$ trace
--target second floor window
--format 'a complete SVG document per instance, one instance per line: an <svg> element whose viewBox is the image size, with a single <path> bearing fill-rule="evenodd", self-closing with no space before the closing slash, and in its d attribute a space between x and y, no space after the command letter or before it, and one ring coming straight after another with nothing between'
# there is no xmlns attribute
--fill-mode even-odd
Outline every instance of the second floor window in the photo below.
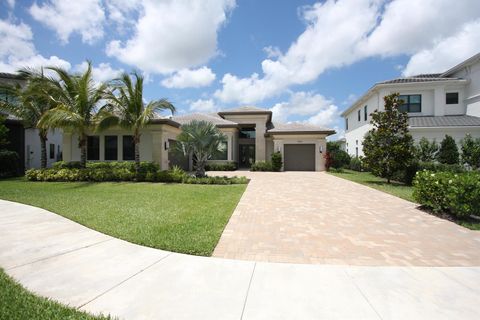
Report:
<svg viewBox="0 0 480 320"><path fill-rule="evenodd" d="M368 117L368 106L366 106L368 105L364 106L364 121L367 121Z"/></svg>
<svg viewBox="0 0 480 320"><path fill-rule="evenodd" d="M358 120L360 123L361 119L361 110L358 110Z"/></svg>
<svg viewBox="0 0 480 320"><path fill-rule="evenodd" d="M458 92L452 92L450 93L446 93L446 104L458 104L459 100L459 96Z"/></svg>
<svg viewBox="0 0 480 320"><path fill-rule="evenodd" d="M413 113L417 113L421 112L421 95L400 95L398 99L403 101L403 104L399 106L398 110L402 112Z"/></svg>
<svg viewBox="0 0 480 320"><path fill-rule="evenodd" d="M348 118L345 118L345 129L348 130L349 129L348 126Z"/></svg>

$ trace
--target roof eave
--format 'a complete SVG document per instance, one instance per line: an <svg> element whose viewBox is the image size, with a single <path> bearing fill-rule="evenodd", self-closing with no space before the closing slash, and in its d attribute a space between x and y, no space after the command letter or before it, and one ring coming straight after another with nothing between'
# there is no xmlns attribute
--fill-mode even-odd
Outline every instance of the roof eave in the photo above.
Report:
<svg viewBox="0 0 480 320"><path fill-rule="evenodd" d="M304 131L299 130L295 131L267 131L265 134L265 136L276 135L274 134L291 135L300 135L323 134L328 136L329 135L335 134L337 132L334 130L320 130Z"/></svg>
<svg viewBox="0 0 480 320"><path fill-rule="evenodd" d="M182 125L181 124L177 122L170 119L160 119L156 118L158 119L152 119L150 122L150 124L164 124L172 126L178 128Z"/></svg>
<svg viewBox="0 0 480 320"><path fill-rule="evenodd" d="M469 64L474 63L478 60L480 60L480 53L478 53L473 56L467 59L453 67L441 74L440 77L446 77L454 73L459 70L460 70L464 67Z"/></svg>

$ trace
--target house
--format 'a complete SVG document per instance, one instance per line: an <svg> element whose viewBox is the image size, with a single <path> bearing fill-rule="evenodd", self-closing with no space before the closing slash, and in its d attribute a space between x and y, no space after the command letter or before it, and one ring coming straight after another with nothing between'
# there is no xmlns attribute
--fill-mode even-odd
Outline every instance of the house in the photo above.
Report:
<svg viewBox="0 0 480 320"><path fill-rule="evenodd" d="M325 161L323 155L326 150L326 136L336 133L332 130L302 123L294 123L282 124L272 122L272 111L254 107L241 107L239 108L226 110L211 114L203 114L199 113L180 115L168 118L155 118L142 132L140 146L140 153L141 161L153 161L159 163L162 170L170 168L174 165L179 165L187 169L192 169L191 159L182 159L174 147L177 135L181 132L181 126L193 120L202 120L214 123L227 138L223 151L216 158L209 161L218 163L235 162L241 168L248 168L256 161L262 161L269 160L272 153L277 151L281 152L284 162L284 170L313 171L325 171ZM113 128L104 132L89 134L87 141L87 161L128 161L133 160L133 140L130 132L120 128ZM63 136L63 161L80 161L80 152L77 135L65 132Z"/></svg>
<svg viewBox="0 0 480 320"><path fill-rule="evenodd" d="M383 97L393 93L399 93L404 103L399 109L408 113L409 119L409 131L417 143L422 137L439 142L448 134L454 138L458 144L468 133L474 137L480 137L480 53L442 73L432 74L423 74L395 79L377 83L350 107L341 114L345 121L345 129L346 149L349 154L355 156L363 156L362 144L364 136L372 127L370 123L371 118L370 114L375 110L383 110L384 106Z"/></svg>
<svg viewBox="0 0 480 320"><path fill-rule="evenodd" d="M2 114L5 118L5 124L9 130L7 139L10 143L5 148L9 150L17 152L20 158L22 166L21 170L41 167L41 150L39 134L37 129L26 127L21 119L9 114ZM47 167L62 158L62 131L58 130L50 130L47 137ZM11 85L18 84L23 85L24 81L15 74L5 73L0 73L0 84L6 84ZM11 97L0 89L0 100L8 102Z"/></svg>

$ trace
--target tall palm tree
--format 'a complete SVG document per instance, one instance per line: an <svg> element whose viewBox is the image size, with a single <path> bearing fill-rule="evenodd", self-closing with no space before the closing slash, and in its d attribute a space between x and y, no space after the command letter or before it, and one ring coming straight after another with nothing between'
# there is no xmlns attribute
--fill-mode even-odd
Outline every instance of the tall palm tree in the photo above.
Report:
<svg viewBox="0 0 480 320"><path fill-rule="evenodd" d="M26 81L25 86L19 83L11 84L2 84L0 88L10 98L5 101L0 101L0 109L19 118L23 121L25 127L37 129L40 140L41 150L41 167L46 169L47 163L47 155L46 144L48 137L49 126L40 126L40 119L55 106L49 98L49 94L51 91L49 84L49 80L45 76L42 69L38 70L28 69L23 69L19 71L19 79Z"/></svg>
<svg viewBox="0 0 480 320"><path fill-rule="evenodd" d="M224 148L227 138L212 122L193 120L192 121L182 126L182 131L178 136L176 145L185 156L193 155L196 159L195 168L197 177L205 177L205 168L207 161L217 154L222 151L222 146Z"/></svg>
<svg viewBox="0 0 480 320"><path fill-rule="evenodd" d="M87 61L88 65L86 70L83 74L77 75L69 74L64 68L52 67L46 68L54 72L55 78L51 78L51 93L50 97L56 106L44 114L40 121L40 126L60 128L78 134L78 145L81 151L81 165L85 168L87 157L87 134L95 129L96 119L95 117L99 107L99 103L105 98L107 84L104 83L96 84L92 77L92 69L91 62Z"/></svg>
<svg viewBox="0 0 480 320"><path fill-rule="evenodd" d="M135 167L138 174L140 167L140 158L139 147L141 135L141 129L147 126L150 121L155 117L157 112L168 110L173 114L176 108L167 100L163 99L152 101L146 104L143 99L143 87L144 77L135 72L131 76L127 73L123 73L119 79L115 79L111 85L112 89L106 96L108 103L99 111L98 129L103 130L109 127L117 125L128 130L132 130L135 156Z"/></svg>

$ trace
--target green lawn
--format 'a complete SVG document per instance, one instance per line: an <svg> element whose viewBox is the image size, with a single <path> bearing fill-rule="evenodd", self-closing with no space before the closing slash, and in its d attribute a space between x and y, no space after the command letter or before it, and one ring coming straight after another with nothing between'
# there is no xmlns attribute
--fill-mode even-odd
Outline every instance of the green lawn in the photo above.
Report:
<svg viewBox="0 0 480 320"><path fill-rule="evenodd" d="M48 299L34 295L26 290L19 284L10 277L0 268L0 319L17 320L43 320L47 319L52 320L62 320L66 319L73 320L104 320L112 318L99 316L95 317L83 312L67 307Z"/></svg>
<svg viewBox="0 0 480 320"><path fill-rule="evenodd" d="M30 182L23 179L0 180L0 199L15 201L40 207L56 213L103 233L138 244L166 250L191 254L209 256L213 251L225 226L247 185L202 185L143 183L127 183L45 182Z"/></svg>
<svg viewBox="0 0 480 320"><path fill-rule="evenodd" d="M391 184L388 184L385 179L375 176L368 172L359 172L351 170L345 169L341 173L330 171L328 173L336 176L342 178L356 182L376 189L393 195L412 202L416 202L413 198L413 187L397 182L391 182Z"/></svg>

